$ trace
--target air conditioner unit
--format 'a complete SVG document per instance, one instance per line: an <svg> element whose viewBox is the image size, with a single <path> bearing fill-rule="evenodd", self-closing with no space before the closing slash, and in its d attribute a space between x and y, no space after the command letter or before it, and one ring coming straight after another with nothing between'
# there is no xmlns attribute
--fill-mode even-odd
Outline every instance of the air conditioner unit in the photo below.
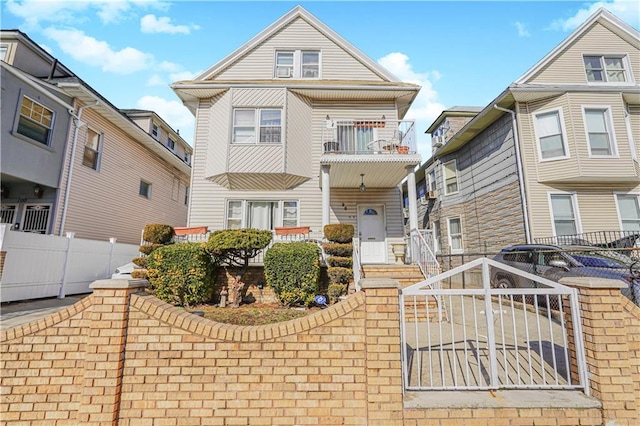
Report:
<svg viewBox="0 0 640 426"><path fill-rule="evenodd" d="M409 209L407 208L403 208L403 214L404 218L409 218Z"/></svg>
<svg viewBox="0 0 640 426"><path fill-rule="evenodd" d="M427 203L428 197L426 195L422 195L421 197L420 195L420 202L422 205L426 205Z"/></svg>
<svg viewBox="0 0 640 426"><path fill-rule="evenodd" d="M429 199L436 199L437 197L437 191L435 190L430 190L429 192L428 190L427 197Z"/></svg>
<svg viewBox="0 0 640 426"><path fill-rule="evenodd" d="M291 78L293 69L290 67L281 66L277 66L276 69L276 76L279 78Z"/></svg>
<svg viewBox="0 0 640 426"><path fill-rule="evenodd" d="M437 148L438 148L444 145L444 136L434 136L432 139L432 145Z"/></svg>

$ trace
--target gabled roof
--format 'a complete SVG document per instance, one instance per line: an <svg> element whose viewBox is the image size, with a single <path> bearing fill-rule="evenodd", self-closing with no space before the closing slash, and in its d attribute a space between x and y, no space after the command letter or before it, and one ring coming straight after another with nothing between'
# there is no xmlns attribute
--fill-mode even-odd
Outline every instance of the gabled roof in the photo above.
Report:
<svg viewBox="0 0 640 426"><path fill-rule="evenodd" d="M428 134L433 133L439 124L447 117L472 117L476 115L481 111L482 111L483 107L471 106L456 106L443 110L441 113L425 132Z"/></svg>
<svg viewBox="0 0 640 426"><path fill-rule="evenodd" d="M298 5L255 36L246 43L199 75L193 80L204 80L209 79L225 69L281 30L292 22L299 18L305 20L306 22L354 57L373 72L385 80L390 81L398 81L400 80L383 67L378 64L315 17L303 8Z"/></svg>
<svg viewBox="0 0 640 426"><path fill-rule="evenodd" d="M514 81L515 84L524 84L534 76L558 56L577 39L590 29L593 24L597 22L603 25L631 44L637 46L640 42L640 33L628 24L620 19L604 8L600 8L584 22L565 39L524 74Z"/></svg>

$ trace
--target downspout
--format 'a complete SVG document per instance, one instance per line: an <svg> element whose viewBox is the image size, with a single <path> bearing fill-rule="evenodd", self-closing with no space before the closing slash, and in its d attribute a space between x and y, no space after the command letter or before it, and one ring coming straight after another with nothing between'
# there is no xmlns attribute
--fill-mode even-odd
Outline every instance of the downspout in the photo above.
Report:
<svg viewBox="0 0 640 426"><path fill-rule="evenodd" d="M60 237L64 234L64 227L66 220L67 209L69 197L70 188L74 165L78 135L78 131L81 126L85 124L80 121L82 113L85 108L89 108L98 105L98 100L93 103L80 106L76 115L73 110L69 110L69 114L73 117L74 127L74 132L72 146L71 156L68 175L66 180L64 201L62 207L62 214L59 232Z"/></svg>
<svg viewBox="0 0 640 426"><path fill-rule="evenodd" d="M520 192L523 208L523 215L526 240L527 244L531 244L531 238L528 211L528 205L526 195L523 171L521 157L516 116L516 112L501 107L494 103L494 108L501 111L510 113L512 117L512 127L514 135L513 137L514 141L519 184Z"/></svg>

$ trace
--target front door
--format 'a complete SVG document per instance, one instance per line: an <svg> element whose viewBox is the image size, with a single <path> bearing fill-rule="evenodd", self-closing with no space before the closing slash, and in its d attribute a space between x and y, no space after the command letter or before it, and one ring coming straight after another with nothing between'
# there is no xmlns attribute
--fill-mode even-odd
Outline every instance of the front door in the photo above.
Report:
<svg viewBox="0 0 640 426"><path fill-rule="evenodd" d="M386 263L386 236L385 227L384 206L380 205L374 205L372 206L359 206L358 226L360 242L360 256L362 264L377 263Z"/></svg>

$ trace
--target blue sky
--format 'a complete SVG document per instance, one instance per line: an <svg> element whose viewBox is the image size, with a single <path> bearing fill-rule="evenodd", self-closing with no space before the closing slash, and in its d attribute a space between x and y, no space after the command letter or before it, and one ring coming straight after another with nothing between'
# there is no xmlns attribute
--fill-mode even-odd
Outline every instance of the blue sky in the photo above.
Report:
<svg viewBox="0 0 640 426"><path fill-rule="evenodd" d="M0 0L2 8L1 25L3 29L20 29L118 107L150 109L158 113L191 144L193 135L194 119L168 86L173 81L190 79L230 53L298 4L302 6L366 54L386 67L403 81L420 84L422 89L407 117L417 119L420 149L424 161L430 154L429 136L421 134L443 109L458 105L484 106L564 39L597 8L605 7L636 28L640 28L640 4L637 0L579 1L371 1L251 2L134 0L130 1L32 0Z"/></svg>

